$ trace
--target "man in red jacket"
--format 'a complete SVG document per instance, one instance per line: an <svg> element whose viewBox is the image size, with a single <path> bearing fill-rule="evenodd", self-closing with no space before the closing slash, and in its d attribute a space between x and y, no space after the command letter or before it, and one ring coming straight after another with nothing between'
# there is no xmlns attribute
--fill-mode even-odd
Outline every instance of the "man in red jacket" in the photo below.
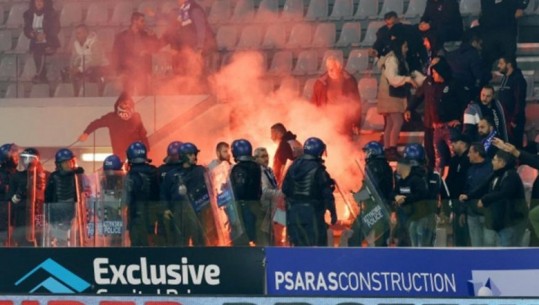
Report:
<svg viewBox="0 0 539 305"><path fill-rule="evenodd" d="M90 123L86 128L78 140L82 142L86 141L89 135L96 130L104 127L108 128L112 147L114 154L119 156L125 160L126 156L126 150L130 144L139 141L143 142L149 151L149 143L147 137L147 132L143 124L139 113L135 112L133 99L128 94L124 92L118 98L114 106L114 111L106 114L100 118Z"/></svg>

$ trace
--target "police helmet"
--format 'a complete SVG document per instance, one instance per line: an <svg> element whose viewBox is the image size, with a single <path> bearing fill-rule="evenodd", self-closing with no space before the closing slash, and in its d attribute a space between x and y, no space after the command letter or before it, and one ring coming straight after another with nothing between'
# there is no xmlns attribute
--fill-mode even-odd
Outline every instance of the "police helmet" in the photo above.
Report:
<svg viewBox="0 0 539 305"><path fill-rule="evenodd" d="M244 139L237 139L232 142L231 151L232 149L232 154L235 160L239 160L243 157L252 157L252 146L250 142L248 140Z"/></svg>
<svg viewBox="0 0 539 305"><path fill-rule="evenodd" d="M362 150L364 151L367 159L371 158L382 157L384 156L383 146L378 142L376 141L370 141L364 146Z"/></svg>
<svg viewBox="0 0 539 305"><path fill-rule="evenodd" d="M143 142L138 141L133 143L128 147L128 148L126 152L128 161L131 163L144 163L148 161L149 161L147 157L147 149Z"/></svg>
<svg viewBox="0 0 539 305"><path fill-rule="evenodd" d="M75 157L72 151L66 148L61 148L63 149L58 150L55 155L55 163L59 164L65 161L71 160Z"/></svg>
<svg viewBox="0 0 539 305"><path fill-rule="evenodd" d="M167 148L167 156L178 155L179 153L180 148L183 143L179 141L174 141L170 143Z"/></svg>
<svg viewBox="0 0 539 305"><path fill-rule="evenodd" d="M304 148L304 154L310 155L318 158L322 157L323 154L326 149L326 145L325 144L321 139L314 137L309 137L304 143L303 150Z"/></svg>
<svg viewBox="0 0 539 305"><path fill-rule="evenodd" d="M422 145L417 143L410 143L412 144L407 144L404 149L403 156L406 159L411 161L416 164L411 164L413 165L417 165L421 163L424 163L425 159L425 151Z"/></svg>
<svg viewBox="0 0 539 305"><path fill-rule="evenodd" d="M106 171L113 170L111 171L121 170L122 166L122 162L120 158L116 155L111 155L107 157L106 157L103 163L103 169Z"/></svg>
<svg viewBox="0 0 539 305"><path fill-rule="evenodd" d="M6 161L11 157L14 152L16 152L18 148L17 147L14 143L9 143L1 146L0 147L0 163L2 163Z"/></svg>

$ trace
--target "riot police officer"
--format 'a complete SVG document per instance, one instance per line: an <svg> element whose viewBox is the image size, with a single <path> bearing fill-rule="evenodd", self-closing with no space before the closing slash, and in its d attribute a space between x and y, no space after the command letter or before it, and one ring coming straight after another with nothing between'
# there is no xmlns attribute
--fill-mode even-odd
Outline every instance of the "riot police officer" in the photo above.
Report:
<svg viewBox="0 0 539 305"><path fill-rule="evenodd" d="M8 235L10 221L8 220L9 210L9 205L7 196L9 189L9 182L10 178L15 172L18 161L18 148L16 144L11 143L0 146L0 246L8 245L10 241Z"/></svg>
<svg viewBox="0 0 539 305"><path fill-rule="evenodd" d="M375 141L371 141L364 146L363 150L365 154L366 164L366 169L370 172L372 179L374 179L373 183L376 185L382 198L388 201L393 187L393 178L392 169L384 155L384 150L382 146L379 142Z"/></svg>
<svg viewBox="0 0 539 305"><path fill-rule="evenodd" d="M174 141L168 144L167 151L167 155L163 161L164 163L158 167L158 173L160 178L160 182L162 183L166 174L173 169L182 167L182 163L180 159L180 151L179 153L180 148L183 143L179 141Z"/></svg>
<svg viewBox="0 0 539 305"><path fill-rule="evenodd" d="M61 247L79 245L83 244L82 231L84 227L82 206L84 206L83 201L83 193L84 189L83 178L84 169L77 166L75 157L72 151L66 148L56 151L55 158L56 170L52 172L48 180L45 190L45 201L47 205L45 209L45 216L50 226L50 245ZM77 216L76 227L74 236L77 236L75 240L70 239L70 234L75 216Z"/></svg>
<svg viewBox="0 0 539 305"><path fill-rule="evenodd" d="M157 246L164 245L164 230L163 223L158 211L160 208L158 200L158 177L156 167L150 164L151 160L147 158L147 148L142 142L138 141L131 144L126 151L129 170L127 174L124 192L125 199L128 209L128 227L131 246L146 246L153 245Z"/></svg>
<svg viewBox="0 0 539 305"><path fill-rule="evenodd" d="M247 140L243 139L239 139L232 142L232 154L236 163L232 168L230 178L240 216L247 235L237 239L233 244L240 245L253 244L259 246L267 246L270 242L270 233L263 230L263 222L266 216L266 212L263 208L261 203L262 189L261 170L260 166L254 159L252 155L252 144Z"/></svg>
<svg viewBox="0 0 539 305"><path fill-rule="evenodd" d="M328 210L331 215L331 224L335 224L337 220L335 201L333 194L335 183L326 170L322 157L327 148L325 144L320 138L312 137L305 141L304 146L304 155L295 160L287 172L283 183L282 190L286 196L287 210L287 224L288 232L291 243L295 246L327 246L327 225L324 219L325 211Z"/></svg>
<svg viewBox="0 0 539 305"><path fill-rule="evenodd" d="M102 232L104 239L104 245L113 246L123 246L123 236L125 229L124 222L125 216L122 199L123 199L123 192L125 173L123 170L123 163L117 155L111 155L106 157L103 163L103 171L100 177L100 184L101 188L99 193L100 207L98 208L99 218L102 228Z"/></svg>
<svg viewBox="0 0 539 305"><path fill-rule="evenodd" d="M34 148L26 148L20 155L16 172L10 178L8 197L11 202L11 223L13 227L13 241L16 246L35 246L37 241L36 236L36 215L41 214L44 197L45 181L45 173L39 161L40 155L38 151Z"/></svg>

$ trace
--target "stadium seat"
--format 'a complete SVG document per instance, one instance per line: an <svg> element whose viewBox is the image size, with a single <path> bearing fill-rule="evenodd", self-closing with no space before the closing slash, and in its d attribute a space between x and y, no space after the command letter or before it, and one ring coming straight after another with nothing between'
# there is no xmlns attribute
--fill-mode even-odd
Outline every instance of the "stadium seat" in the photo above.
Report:
<svg viewBox="0 0 539 305"><path fill-rule="evenodd" d="M231 10L231 7L230 0L217 0L215 1L214 1L211 7L208 18L209 22L214 24L223 23L229 22Z"/></svg>
<svg viewBox="0 0 539 305"><path fill-rule="evenodd" d="M396 12L398 16L402 16L404 12L404 1L402 0L384 0L383 3L381 10L379 14L379 19L383 19L384 15L389 12L392 11Z"/></svg>
<svg viewBox="0 0 539 305"><path fill-rule="evenodd" d="M49 84L33 84L31 89L29 97L32 98L46 98L50 97L50 88Z"/></svg>
<svg viewBox="0 0 539 305"><path fill-rule="evenodd" d="M234 9L231 19L233 22L240 23L248 23L252 21L254 17L255 13L254 4L253 0L238 0L238 1Z"/></svg>
<svg viewBox="0 0 539 305"><path fill-rule="evenodd" d="M318 74L322 74L326 72L327 71L326 62L327 58L331 56L333 56L337 58L341 63L344 63L344 58L343 51L341 50L328 50L324 52L322 59L320 63L320 68Z"/></svg>
<svg viewBox="0 0 539 305"><path fill-rule="evenodd" d="M264 36L261 48L265 49L269 49L282 48L286 45L286 26L281 23L276 23L269 26L268 27Z"/></svg>
<svg viewBox="0 0 539 305"><path fill-rule="evenodd" d="M77 2L65 2L60 13L60 23L62 27L68 27L77 25L82 22L82 5Z"/></svg>
<svg viewBox="0 0 539 305"><path fill-rule="evenodd" d="M348 22L343 25L339 39L336 44L337 47L342 47L359 46L361 41L361 24L358 22Z"/></svg>
<svg viewBox="0 0 539 305"><path fill-rule="evenodd" d="M4 30L0 31L0 52L4 52L9 51L12 49L12 34L10 30Z"/></svg>
<svg viewBox="0 0 539 305"><path fill-rule="evenodd" d="M4 24L4 14L5 16L4 6L2 5L0 5L0 26L3 26Z"/></svg>
<svg viewBox="0 0 539 305"><path fill-rule="evenodd" d="M269 22L275 22L277 21L279 16L278 13L278 1L276 0L262 0L259 5L258 9L256 13L255 21L258 22L264 23Z"/></svg>
<svg viewBox="0 0 539 305"><path fill-rule="evenodd" d="M306 100L310 101L312 96L313 92L314 85L317 79L318 78L309 78L305 83L303 89L303 96Z"/></svg>
<svg viewBox="0 0 539 305"><path fill-rule="evenodd" d="M54 93L54 97L74 97L74 91L72 83L61 83L57 85L57 86Z"/></svg>
<svg viewBox="0 0 539 305"><path fill-rule="evenodd" d="M310 24L300 23L293 26L286 47L289 48L293 48L306 47L310 45L312 40L312 30Z"/></svg>
<svg viewBox="0 0 539 305"><path fill-rule="evenodd" d="M336 27L335 23L319 23L316 27L314 32L312 44L310 44L314 47L333 47L335 43L336 37Z"/></svg>
<svg viewBox="0 0 539 305"><path fill-rule="evenodd" d="M463 1L460 1L460 11L462 16L475 16L480 14L481 10L481 0L467 0Z"/></svg>
<svg viewBox="0 0 539 305"><path fill-rule="evenodd" d="M376 103L377 94L378 92L378 82L376 78L372 77L362 77L358 82L358 89L362 100L366 101L369 103Z"/></svg>
<svg viewBox="0 0 539 305"><path fill-rule="evenodd" d="M327 20L328 16L328 0L310 0L305 17L306 20L310 21L323 20Z"/></svg>
<svg viewBox="0 0 539 305"><path fill-rule="evenodd" d="M427 0L410 0L408 7L405 14L404 15L405 18L410 19L419 17L423 15L426 5Z"/></svg>
<svg viewBox="0 0 539 305"><path fill-rule="evenodd" d="M524 11L524 14L527 15L531 15L535 14L535 10L537 5L537 0L530 0L528 5Z"/></svg>
<svg viewBox="0 0 539 305"><path fill-rule="evenodd" d="M263 27L256 25L249 25L244 28L241 34L236 48L241 50L250 49L258 49L261 44L263 36Z"/></svg>
<svg viewBox="0 0 539 305"><path fill-rule="evenodd" d="M282 79L279 86L278 92L288 97L296 97L299 95L300 89L300 83L298 79L289 76Z"/></svg>
<svg viewBox="0 0 539 305"><path fill-rule="evenodd" d="M24 25L23 13L28 9L28 4L26 3L13 3L9 11L7 19L5 25L6 28L14 29L17 28L22 28Z"/></svg>
<svg viewBox="0 0 539 305"><path fill-rule="evenodd" d="M112 48L114 41L116 32L111 28L99 28L96 32L96 34L101 45L103 49L107 51L112 50Z"/></svg>
<svg viewBox="0 0 539 305"><path fill-rule="evenodd" d="M93 2L89 5L88 9L85 22L86 25L91 26L103 25L107 24L108 20L108 10L107 6L100 2Z"/></svg>
<svg viewBox="0 0 539 305"><path fill-rule="evenodd" d="M369 19L375 19L378 15L379 0L360 0L358 8L354 16L354 19L364 20Z"/></svg>
<svg viewBox="0 0 539 305"><path fill-rule="evenodd" d="M281 21L298 21L303 19L304 9L304 4L303 0L286 0L285 4L282 11L281 17Z"/></svg>
<svg viewBox="0 0 539 305"><path fill-rule="evenodd" d="M297 61L293 71L292 72L293 75L300 75L298 76L307 75L316 75L318 72L318 53L314 50L304 50L299 53Z"/></svg>
<svg viewBox="0 0 539 305"><path fill-rule="evenodd" d="M352 0L335 0L334 6L332 11L329 17L330 20L349 20L353 18L353 11L354 7L353 2Z"/></svg>
<svg viewBox="0 0 539 305"><path fill-rule="evenodd" d="M19 83L17 86L17 83L10 83L6 89L5 98L24 98L25 96L25 91L24 87L22 83Z"/></svg>
<svg viewBox="0 0 539 305"><path fill-rule="evenodd" d="M24 65L21 66L22 70L20 73L19 79L23 81L31 81L32 79L36 74L36 68L35 63L32 56L31 55L27 55L26 57L25 55Z"/></svg>
<svg viewBox="0 0 539 305"><path fill-rule="evenodd" d="M360 45L363 47L369 47L373 45L376 39L376 33L380 27L384 26L386 24L382 21L371 21L368 25L368 27L363 40Z"/></svg>
<svg viewBox="0 0 539 305"><path fill-rule="evenodd" d="M137 8L137 11L141 13L145 14L145 18L147 23L151 25L154 25L156 21L156 17L158 12L158 4L153 0L145 0L140 3Z"/></svg>
<svg viewBox="0 0 539 305"><path fill-rule="evenodd" d="M167 0L162 3L160 7L160 14L165 16L169 14L179 7L178 6L177 1L173 0ZM226 17L228 18L230 14L230 6L228 6L228 10L222 13L227 13Z"/></svg>
<svg viewBox="0 0 539 305"><path fill-rule="evenodd" d="M221 50L233 50L235 47L237 42L238 34L238 28L235 26L229 25L225 25L227 26L222 26L218 29L216 37L218 49Z"/></svg>
<svg viewBox="0 0 539 305"><path fill-rule="evenodd" d="M350 52L345 66L345 70L352 74L357 74L362 72L368 69L369 60L368 55L368 49L355 49Z"/></svg>
<svg viewBox="0 0 539 305"><path fill-rule="evenodd" d="M534 70L522 70L522 73L528 85L527 84L527 89L526 96L528 99L533 97L534 95L534 89L535 75L536 71Z"/></svg>
<svg viewBox="0 0 539 305"><path fill-rule="evenodd" d="M24 32L21 32L18 37L17 42L14 49L13 50L14 53L20 54L24 54L28 52L29 51L30 41L24 34Z"/></svg>
<svg viewBox="0 0 539 305"><path fill-rule="evenodd" d="M16 62L17 58L16 56L3 56L0 62L0 81L3 81L16 80L17 76L17 66ZM19 61L19 68L20 70L22 66Z"/></svg>
<svg viewBox="0 0 539 305"><path fill-rule="evenodd" d="M288 51L280 51L275 53L272 60L268 73L269 75L278 76L288 75L291 73L293 65L293 57L292 52Z"/></svg>
<svg viewBox="0 0 539 305"><path fill-rule="evenodd" d="M125 26L129 25L131 20L131 16L133 12L133 2L119 1L114 6L112 14L110 21L110 25L115 26Z"/></svg>

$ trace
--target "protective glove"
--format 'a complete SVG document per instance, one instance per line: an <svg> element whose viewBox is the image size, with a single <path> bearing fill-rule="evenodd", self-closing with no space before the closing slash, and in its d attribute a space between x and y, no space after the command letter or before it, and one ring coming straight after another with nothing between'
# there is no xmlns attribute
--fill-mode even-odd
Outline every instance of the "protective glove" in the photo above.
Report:
<svg viewBox="0 0 539 305"><path fill-rule="evenodd" d="M12 203L16 204L20 202L21 200L20 196L16 194L12 196L11 201Z"/></svg>

